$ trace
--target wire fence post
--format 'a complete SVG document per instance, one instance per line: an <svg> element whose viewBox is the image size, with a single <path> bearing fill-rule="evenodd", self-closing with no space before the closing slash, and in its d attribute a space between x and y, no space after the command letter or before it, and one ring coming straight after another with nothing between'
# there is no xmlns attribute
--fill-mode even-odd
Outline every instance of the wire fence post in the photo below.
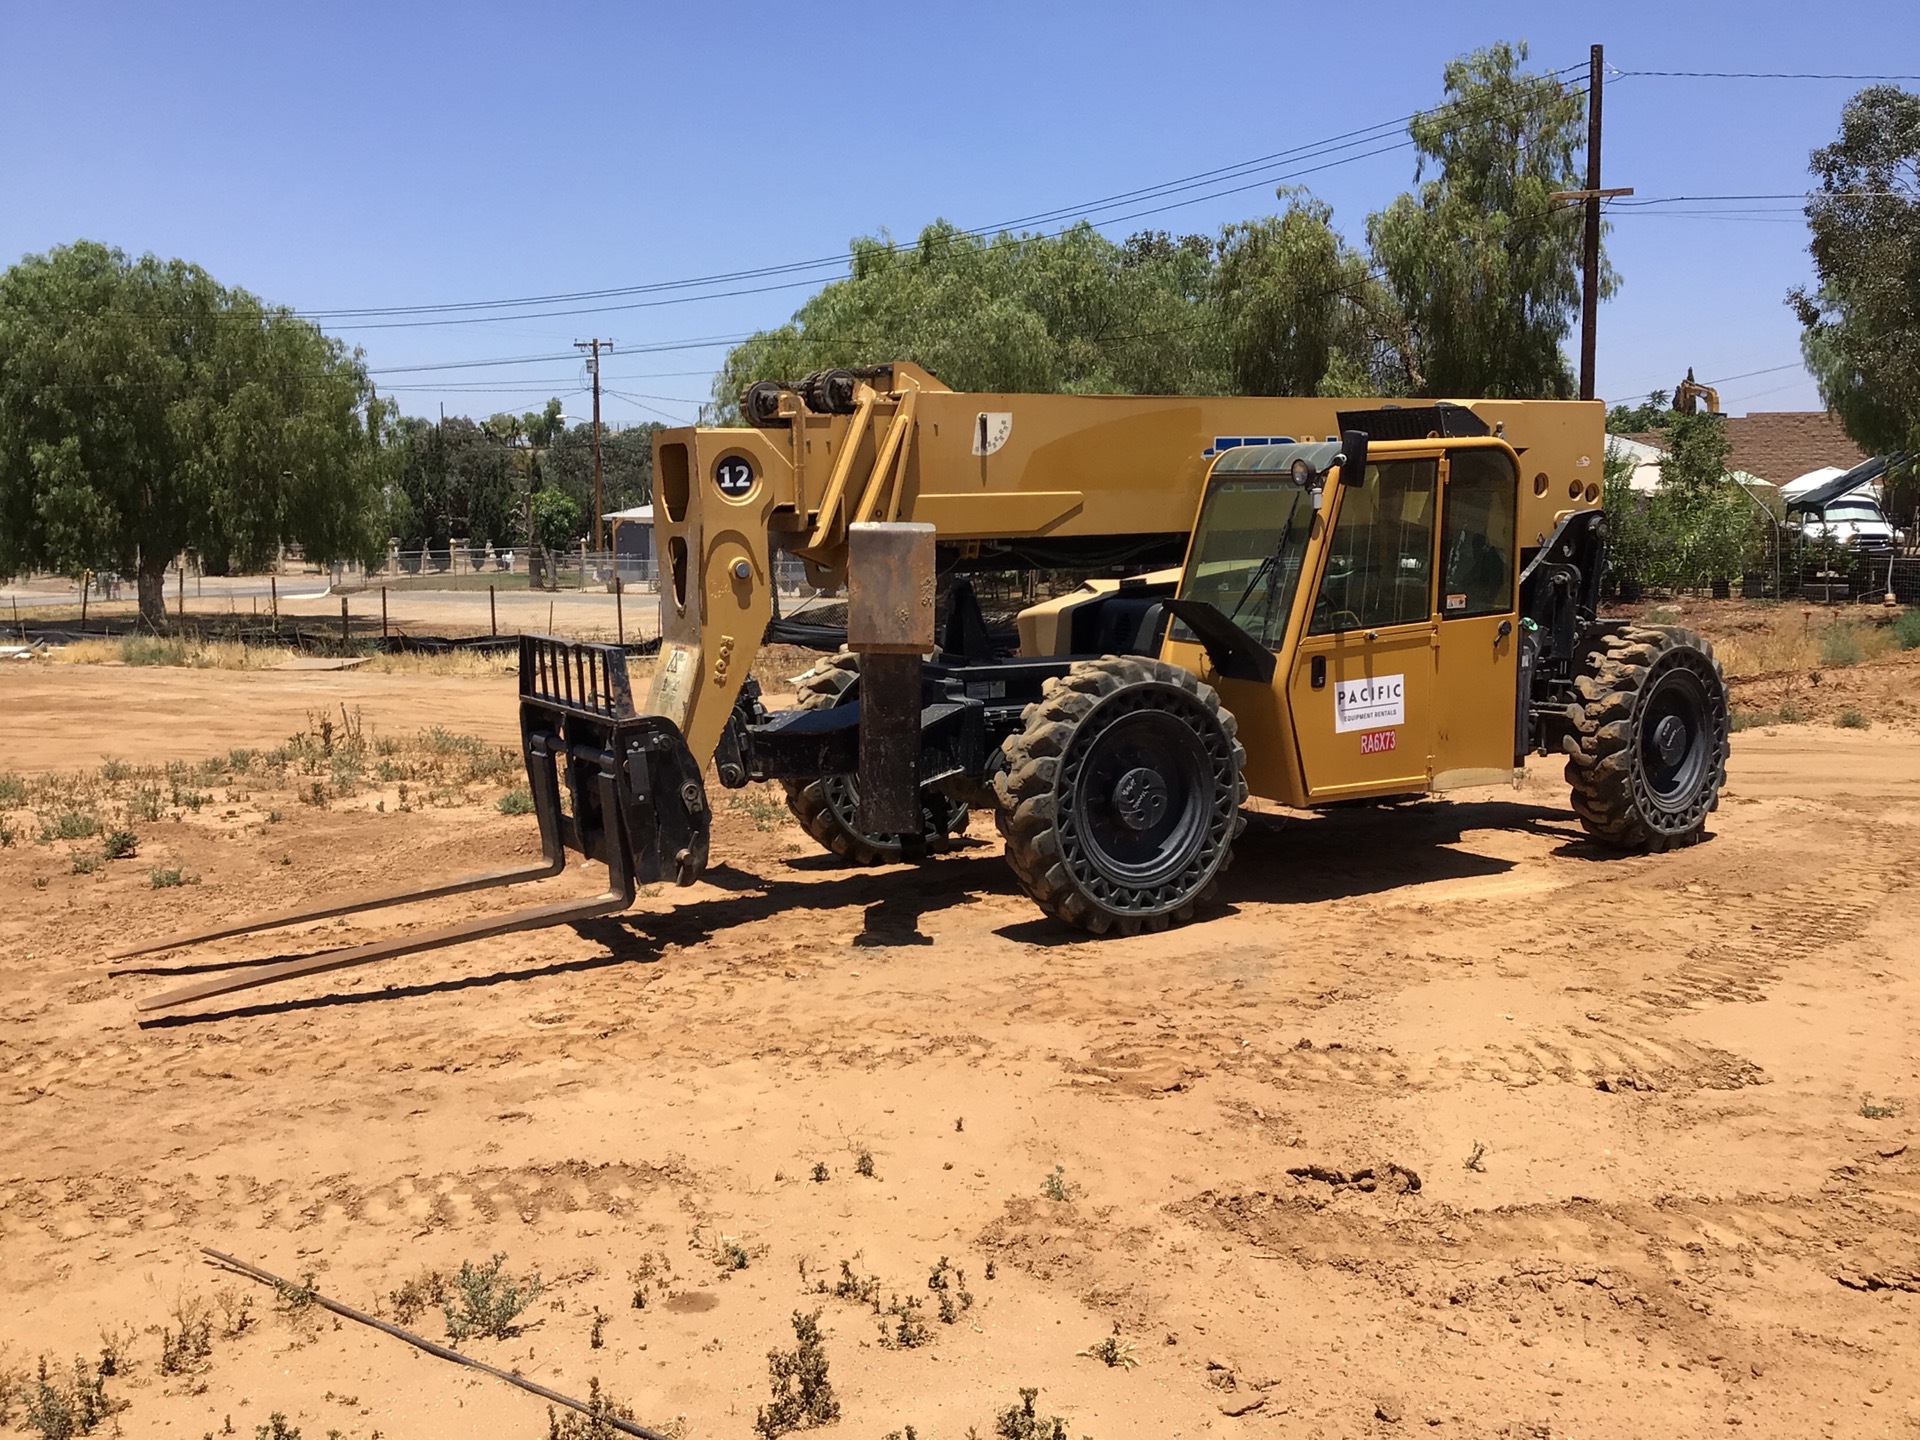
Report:
<svg viewBox="0 0 1920 1440"><path fill-rule="evenodd" d="M278 626L277 575L270 575L270 606L273 631L277 634Z"/></svg>
<svg viewBox="0 0 1920 1440"><path fill-rule="evenodd" d="M616 600L616 631L617 643L624 647L623 587L616 567L613 579L613 588Z"/></svg>
<svg viewBox="0 0 1920 1440"><path fill-rule="evenodd" d="M381 586L381 630L383 641L388 638L388 606L387 587Z"/></svg>
<svg viewBox="0 0 1920 1440"><path fill-rule="evenodd" d="M341 598L341 637L343 645L350 643L349 599L344 594Z"/></svg>
<svg viewBox="0 0 1920 1440"><path fill-rule="evenodd" d="M490 618L490 630L493 637L498 637L496 594L496 587L491 582L488 587Z"/></svg>

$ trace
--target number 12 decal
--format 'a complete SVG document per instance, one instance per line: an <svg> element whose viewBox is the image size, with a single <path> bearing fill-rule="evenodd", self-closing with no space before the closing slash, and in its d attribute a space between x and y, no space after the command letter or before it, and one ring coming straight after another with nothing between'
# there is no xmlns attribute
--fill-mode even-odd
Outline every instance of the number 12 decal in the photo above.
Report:
<svg viewBox="0 0 1920 1440"><path fill-rule="evenodd" d="M739 456L728 456L716 462L713 473L715 486L722 494L731 498L737 498L746 494L754 484L755 476L751 461Z"/></svg>

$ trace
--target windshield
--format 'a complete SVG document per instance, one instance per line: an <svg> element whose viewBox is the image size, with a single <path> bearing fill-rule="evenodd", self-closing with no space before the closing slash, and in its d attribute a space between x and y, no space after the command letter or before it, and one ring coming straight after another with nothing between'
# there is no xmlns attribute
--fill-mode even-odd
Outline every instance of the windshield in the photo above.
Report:
<svg viewBox="0 0 1920 1440"><path fill-rule="evenodd" d="M1829 521L1846 521L1858 523L1885 523L1878 507L1873 501L1844 499L1829 503L1825 508L1823 518Z"/></svg>
<svg viewBox="0 0 1920 1440"><path fill-rule="evenodd" d="M1271 649L1282 641L1311 529L1314 512L1310 492L1289 480L1272 475L1215 480L1200 516L1180 597L1208 602ZM1174 631L1177 638L1191 638L1181 626Z"/></svg>

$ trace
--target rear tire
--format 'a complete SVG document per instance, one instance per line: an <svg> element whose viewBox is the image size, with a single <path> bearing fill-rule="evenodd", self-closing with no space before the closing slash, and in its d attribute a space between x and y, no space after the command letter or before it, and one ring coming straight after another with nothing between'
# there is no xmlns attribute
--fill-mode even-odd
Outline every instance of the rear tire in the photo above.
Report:
<svg viewBox="0 0 1920 1440"><path fill-rule="evenodd" d="M923 836L904 836L861 831L857 823L859 796L857 780L852 775L836 775L805 782L784 782L788 808L804 830L826 849L857 866L876 866L916 860L951 847L951 837L965 833L970 816L968 806L928 787L921 791ZM838 703L859 677L859 654L843 651L823 658L796 681L798 708L826 709Z"/></svg>
<svg viewBox="0 0 1920 1440"><path fill-rule="evenodd" d="M1186 921L1213 895L1239 829L1245 757L1232 715L1221 708L1216 693L1183 668L1143 658L1111 656L1077 663L1026 712L1023 729L1004 743L1007 770L995 780L1007 858L1021 886L1047 915L1089 933L1130 935Z"/></svg>
<svg viewBox="0 0 1920 1440"><path fill-rule="evenodd" d="M1599 844L1622 851L1659 852L1690 845L1701 839L1707 815L1717 807L1729 751L1728 699L1724 679L1709 644L1693 631L1671 627L1631 626L1603 638L1574 685L1580 700L1565 747L1569 755L1566 771L1574 809L1588 835Z"/></svg>

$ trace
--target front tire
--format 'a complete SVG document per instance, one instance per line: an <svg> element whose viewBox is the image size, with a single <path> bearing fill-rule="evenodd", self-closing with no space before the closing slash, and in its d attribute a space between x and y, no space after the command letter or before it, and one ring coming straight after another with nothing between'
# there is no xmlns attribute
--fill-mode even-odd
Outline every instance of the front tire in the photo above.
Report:
<svg viewBox="0 0 1920 1440"><path fill-rule="evenodd" d="M1232 715L1221 708L1216 692L1181 667L1142 658L1112 656L1077 663L1027 711L1022 731L1005 742L1006 771L995 778L1008 860L1022 887L1049 916L1092 934L1134 934L1186 921L1209 899L1228 864L1246 791L1242 775L1245 757Z"/></svg>
<svg viewBox="0 0 1920 1440"><path fill-rule="evenodd" d="M1730 749L1727 690L1710 645L1695 632L1674 627L1632 626L1605 637L1574 684L1581 701L1565 745L1569 755L1566 771L1574 809L1589 837L1608 848L1634 852L1661 852L1698 842L1708 814L1717 808Z"/></svg>

